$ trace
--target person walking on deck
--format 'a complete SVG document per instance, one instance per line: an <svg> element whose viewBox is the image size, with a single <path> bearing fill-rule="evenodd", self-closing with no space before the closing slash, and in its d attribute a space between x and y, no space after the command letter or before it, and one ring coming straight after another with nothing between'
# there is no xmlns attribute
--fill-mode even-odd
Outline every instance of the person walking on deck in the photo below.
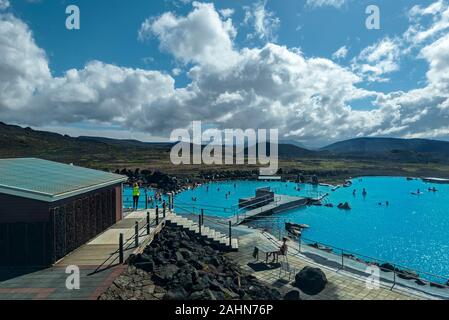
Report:
<svg viewBox="0 0 449 320"><path fill-rule="evenodd" d="M134 183L133 188L133 210L137 210L138 209L138 205L140 194L140 189L138 184L136 183Z"/></svg>

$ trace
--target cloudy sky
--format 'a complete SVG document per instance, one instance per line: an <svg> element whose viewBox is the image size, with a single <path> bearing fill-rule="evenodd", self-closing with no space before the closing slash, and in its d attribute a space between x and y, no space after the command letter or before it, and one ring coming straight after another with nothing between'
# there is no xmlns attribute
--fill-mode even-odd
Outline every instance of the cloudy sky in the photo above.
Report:
<svg viewBox="0 0 449 320"><path fill-rule="evenodd" d="M131 1L111 0L0 0L0 121L75 135L96 135L152 141L166 139L174 129L189 127L192 121L201 120L208 126L222 128L277 128L282 137L316 147L341 139L365 136L421 137L449 140L449 0L379 0L375 1L345 0L255 0L202 2L187 0L137 0ZM65 8L71 4L79 5L81 13L81 30L67 30ZM375 3L380 9L380 30L370 30L365 27L366 7Z"/></svg>

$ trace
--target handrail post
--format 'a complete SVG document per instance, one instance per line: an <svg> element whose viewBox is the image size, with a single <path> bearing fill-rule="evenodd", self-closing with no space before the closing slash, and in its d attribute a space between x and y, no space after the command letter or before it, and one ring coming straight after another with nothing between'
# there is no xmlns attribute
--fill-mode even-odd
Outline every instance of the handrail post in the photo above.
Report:
<svg viewBox="0 0 449 320"><path fill-rule="evenodd" d="M148 192L146 186L145 189L145 209L148 209Z"/></svg>
<svg viewBox="0 0 449 320"><path fill-rule="evenodd" d="M138 232L139 230L138 221L136 221L135 224L135 246L138 247L139 243L139 236Z"/></svg>
<svg viewBox="0 0 449 320"><path fill-rule="evenodd" d="M198 227L199 225L199 233L201 236L202 232L202 222L201 215L198 216L199 220Z"/></svg>
<svg viewBox="0 0 449 320"><path fill-rule="evenodd" d="M122 264L123 264L124 260L123 243L123 233L120 233L119 236L119 263Z"/></svg>
<svg viewBox="0 0 449 320"><path fill-rule="evenodd" d="M163 217L165 220L166 214L166 203L164 199L162 206L163 204Z"/></svg>
<svg viewBox="0 0 449 320"><path fill-rule="evenodd" d="M204 222L204 209L201 209L201 223L203 226Z"/></svg>
<svg viewBox="0 0 449 320"><path fill-rule="evenodd" d="M232 247L232 226L231 221L228 222L229 226L229 246Z"/></svg>
<svg viewBox="0 0 449 320"><path fill-rule="evenodd" d="M394 277L393 282L393 286L397 285L396 284L396 265L393 265L393 273Z"/></svg>
<svg viewBox="0 0 449 320"><path fill-rule="evenodd" d="M344 267L344 251L342 248L341 252L342 250L341 257L341 264L343 270Z"/></svg>
<svg viewBox="0 0 449 320"><path fill-rule="evenodd" d="M146 222L147 235L151 234L150 233L150 214L151 213L147 212L146 220L147 224Z"/></svg>
<svg viewBox="0 0 449 320"><path fill-rule="evenodd" d="M155 210L156 218L156 226L159 225L159 209L157 205L156 206Z"/></svg>

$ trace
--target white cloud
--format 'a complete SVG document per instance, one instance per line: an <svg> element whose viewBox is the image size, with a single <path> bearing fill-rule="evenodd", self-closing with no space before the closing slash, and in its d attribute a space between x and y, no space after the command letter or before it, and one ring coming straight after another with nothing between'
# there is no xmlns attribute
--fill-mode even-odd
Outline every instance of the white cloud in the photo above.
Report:
<svg viewBox="0 0 449 320"><path fill-rule="evenodd" d="M223 9L219 10L219 12L223 18L227 18L231 17L234 13L234 9L228 8Z"/></svg>
<svg viewBox="0 0 449 320"><path fill-rule="evenodd" d="M51 77L46 56L44 51L36 46L31 32L26 25L20 20L9 14L0 14L0 109L5 108L15 109L21 106L37 92L43 88Z"/></svg>
<svg viewBox="0 0 449 320"><path fill-rule="evenodd" d="M334 60L345 59L348 53L348 48L345 46L341 46L337 51L333 53L332 57Z"/></svg>
<svg viewBox="0 0 449 320"><path fill-rule="evenodd" d="M172 74L175 76L179 76L182 72L183 71L179 68L173 68L172 70Z"/></svg>
<svg viewBox="0 0 449 320"><path fill-rule="evenodd" d="M276 41L277 37L277 32L280 26L281 21L274 13L266 8L267 0L262 1L262 0L249 7L245 7L245 12L244 23L252 25L254 29L254 33L249 35L250 38L256 37L258 39L271 42Z"/></svg>
<svg viewBox="0 0 449 320"><path fill-rule="evenodd" d="M237 54L234 52L232 39L236 36L236 31L230 19L222 21L213 4L205 3L193 2L194 10L185 17L178 17L171 13L165 13L158 17L147 19L142 25L139 31L139 39L145 40L154 35L160 42L160 46L161 50L171 53L179 60L185 63L192 63L205 64L211 67L221 68L225 67L229 64L237 62Z"/></svg>
<svg viewBox="0 0 449 320"><path fill-rule="evenodd" d="M413 46L419 45L427 40L431 40L435 37L437 37L449 29L449 4L443 0L439 0L426 7L415 5L409 12L409 18L411 25L405 33L404 38ZM423 21L423 18L430 18L430 23Z"/></svg>
<svg viewBox="0 0 449 320"><path fill-rule="evenodd" d="M342 6L348 2L348 0L307 0L307 1L306 5L312 7L324 7L329 6L337 8L341 8Z"/></svg>
<svg viewBox="0 0 449 320"><path fill-rule="evenodd" d="M359 55L359 56L352 60L352 67L354 71L363 76L369 81L388 81L388 79L384 76L399 69L401 49L401 44L400 40L386 37L374 44L363 49Z"/></svg>
<svg viewBox="0 0 449 320"><path fill-rule="evenodd" d="M142 39L146 38L148 32L160 42L161 48L182 62L193 65L182 66L191 82L185 87L177 88L171 75L155 71L120 67L96 61L89 62L84 68L69 70L59 78L51 75L44 51L37 46L27 25L11 15L0 13L0 117L3 121L23 123L28 125L61 127L67 124L86 122L128 129L157 136L167 135L172 129L189 126L192 120L201 120L223 128L278 128L281 135L311 142L335 140L360 136L389 135L408 137L439 137L449 132L449 34L423 47L420 54L429 64L426 86L415 90L385 94L359 88L363 79L369 76L383 77L398 68L397 39L385 39L366 49L356 58L362 67L350 70L324 58L308 58L299 50L269 43L260 48L233 48L232 23L220 16L212 5L194 3L193 11L183 17L167 13L157 18L148 20L142 28ZM374 99L374 109L369 111L358 111L349 107L352 101L369 98ZM205 31L198 36L198 30Z"/></svg>

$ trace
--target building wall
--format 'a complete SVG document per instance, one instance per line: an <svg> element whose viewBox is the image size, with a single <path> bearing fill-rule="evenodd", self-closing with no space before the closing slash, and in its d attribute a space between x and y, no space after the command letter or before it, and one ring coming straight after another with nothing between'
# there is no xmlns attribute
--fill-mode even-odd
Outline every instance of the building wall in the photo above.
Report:
<svg viewBox="0 0 449 320"><path fill-rule="evenodd" d="M0 265L30 265L35 266L50 265L85 243L121 219L121 204L122 190L121 185L115 185L70 198L65 199L52 203L48 203L10 196L0 195L2 200L0 207L0 256L6 259L0 259Z"/></svg>
<svg viewBox="0 0 449 320"><path fill-rule="evenodd" d="M45 202L36 200L19 197L11 195L0 194L0 223L10 223L25 222L29 223L36 222L49 222L48 208L49 210L49 204Z"/></svg>
<svg viewBox="0 0 449 320"><path fill-rule="evenodd" d="M10 195L0 194L0 266L43 265L47 265L51 254L49 244L51 240L51 224L49 218L49 204L38 200L28 199Z"/></svg>

